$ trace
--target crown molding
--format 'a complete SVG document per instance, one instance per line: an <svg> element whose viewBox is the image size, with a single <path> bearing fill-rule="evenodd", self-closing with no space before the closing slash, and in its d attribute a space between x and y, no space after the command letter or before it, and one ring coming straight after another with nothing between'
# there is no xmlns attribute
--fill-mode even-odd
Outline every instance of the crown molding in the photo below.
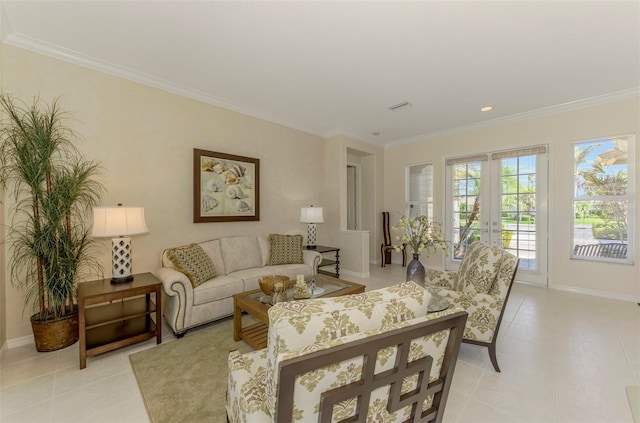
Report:
<svg viewBox="0 0 640 423"><path fill-rule="evenodd" d="M0 2L0 37L4 40L6 36L12 32L11 29L11 25L6 12L4 3Z"/></svg>
<svg viewBox="0 0 640 423"><path fill-rule="evenodd" d="M517 114L472 124L411 137L386 142L384 146L385 148L403 144L412 143L431 139L445 135L483 128L496 126L502 124L546 116L612 102L638 97L640 97L640 87L636 87L630 89L574 101Z"/></svg>
<svg viewBox="0 0 640 423"><path fill-rule="evenodd" d="M196 90L191 89L132 69L117 65L68 49L14 32L6 36L3 42L12 46L29 50L50 57L98 71L165 91L171 93L253 117L323 138L322 132L314 129L304 127L273 116L263 111L245 106L237 103Z"/></svg>
<svg viewBox="0 0 640 423"><path fill-rule="evenodd" d="M494 126L506 123L546 116L596 105L640 96L640 86L630 89L570 102L491 120L428 133L406 138L377 143L365 138L337 128L326 132L301 126L273 116L263 111L246 106L196 90L191 89L147 74L114 64L18 33L10 31L9 21L8 23L0 6L0 29L4 44L28 50L57 59L162 90L171 93L280 125L326 139L338 135L345 136L378 147L388 148L397 145L424 141L445 135Z"/></svg>
<svg viewBox="0 0 640 423"><path fill-rule="evenodd" d="M367 139L349 132L345 131L341 128L335 128L321 135L326 139L336 136L341 136L348 137L355 140L362 142L366 144L374 146L379 148L385 146L382 144L373 142Z"/></svg>

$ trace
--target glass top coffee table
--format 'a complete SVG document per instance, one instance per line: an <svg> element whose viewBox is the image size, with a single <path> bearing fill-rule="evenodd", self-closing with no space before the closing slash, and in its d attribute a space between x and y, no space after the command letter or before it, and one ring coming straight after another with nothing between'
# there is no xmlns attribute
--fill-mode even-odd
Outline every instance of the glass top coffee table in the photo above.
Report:
<svg viewBox="0 0 640 423"><path fill-rule="evenodd" d="M234 341L243 340L252 347L256 349L266 348L268 336L268 311L271 306L271 297L266 295L259 289L233 295L234 303ZM307 276L305 279L308 283L311 279L315 279L316 288L311 298L332 297L361 293L365 291L365 286L360 284L324 275ZM245 327L242 326L242 313L244 312L256 318L259 322ZM287 293L287 300L292 300L292 291L290 288Z"/></svg>
<svg viewBox="0 0 640 423"><path fill-rule="evenodd" d="M427 307L427 313L433 313L446 310L451 306L450 301L446 298L441 296L435 292L429 290L431 297L429 303Z"/></svg>

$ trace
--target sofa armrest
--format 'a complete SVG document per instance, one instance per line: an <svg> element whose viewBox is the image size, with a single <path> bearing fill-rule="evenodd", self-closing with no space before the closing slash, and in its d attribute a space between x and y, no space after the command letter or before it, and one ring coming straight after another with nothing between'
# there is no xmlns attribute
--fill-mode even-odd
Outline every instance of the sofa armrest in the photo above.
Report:
<svg viewBox="0 0 640 423"><path fill-rule="evenodd" d="M264 380L266 363L266 349L240 354L237 350L229 352L228 363L227 392L226 408L228 419L230 423L251 422L274 422L267 408L264 396L264 390L261 382ZM258 379L262 380L256 384Z"/></svg>
<svg viewBox="0 0 640 423"><path fill-rule="evenodd" d="M318 267L322 260L322 256L319 252L305 249L303 249L303 263L311 267L313 275L317 274Z"/></svg>
<svg viewBox="0 0 640 423"><path fill-rule="evenodd" d="M164 290L167 296L176 296L180 295L180 291L187 292L185 291L190 291L192 296L193 288L191 283L186 275L173 268L164 267L157 269L154 274L163 284ZM179 290L175 284L181 285L181 290Z"/></svg>
<svg viewBox="0 0 640 423"><path fill-rule="evenodd" d="M453 290L457 289L456 288L458 276L458 272L452 271L439 270L429 269L425 269L425 282L427 285L431 285L443 287Z"/></svg>
<svg viewBox="0 0 640 423"><path fill-rule="evenodd" d="M504 300L497 295L491 294L472 293L450 290L444 287L434 286L430 286L428 289L446 298L455 306L460 307L466 311L469 315L464 334L465 339L488 343L492 342L494 336L499 323L502 310L504 306Z"/></svg>
<svg viewBox="0 0 640 423"><path fill-rule="evenodd" d="M297 391L306 399L305 403L295 403L295 412L306 417L305 421L321 421L317 418L321 400L327 393L342 390L368 399L376 397L367 395L382 385L368 384L368 380L386 381L391 385L395 382L390 375L405 371L412 366L402 359L411 361L430 356L434 365L430 367L429 380L438 379L445 386L450 386L462 333L468 315L456 306L444 311L390 324L382 328L356 333L340 338L327 340L280 353L275 357L276 365L272 374L267 370L266 377L275 379L275 384L267 383L265 389L269 413L278 421L289 421ZM374 400L390 413L387 421L404 421L401 409L391 412L387 406L387 394ZM426 389L426 383L420 388L416 381L403 383L401 394L408 396L415 395L405 391ZM403 359L396 357L398 345L411 345L411 353ZM453 328L457 329L447 341L442 342L445 337L440 334ZM363 365L363 356L367 357L364 362L372 359L375 365ZM417 401L425 401L426 395L413 397ZM424 403L419 403L418 408L424 411ZM443 362L448 366L443 369Z"/></svg>
<svg viewBox="0 0 640 423"><path fill-rule="evenodd" d="M192 284L186 275L173 268L163 267L155 271L154 274L163 284L163 290L167 296L167 300L163 312L167 321L175 333L181 333L190 324L194 293Z"/></svg>

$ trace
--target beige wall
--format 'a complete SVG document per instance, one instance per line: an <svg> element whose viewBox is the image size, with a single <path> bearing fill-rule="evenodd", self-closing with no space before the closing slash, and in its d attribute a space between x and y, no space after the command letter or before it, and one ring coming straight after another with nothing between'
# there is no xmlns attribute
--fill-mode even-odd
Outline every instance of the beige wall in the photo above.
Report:
<svg viewBox="0 0 640 423"><path fill-rule="evenodd" d="M443 222L444 204L444 160L448 157L505 149L521 146L543 144L549 144L550 215L549 220L549 286L574 289L637 301L640 297L640 248L636 247L633 259L634 265L589 262L580 260L570 260L571 236L573 157L571 142L599 137L635 133L637 138L640 133L640 97L556 114L441 136L407 144L389 147L385 151L385 208L391 212L392 224L398 220L395 211L403 212L407 209L404 189L397 189L405 186L405 166L414 163L432 162L434 166L434 178L435 218ZM636 212L632 215L636 245L640 239L640 215L636 194ZM638 144L640 140L636 138L635 171L636 187L640 182L640 166L638 156ZM431 258L429 264L442 264L438 258Z"/></svg>
<svg viewBox="0 0 640 423"><path fill-rule="evenodd" d="M341 231L325 234L327 242L331 245L339 246L345 250L341 252L341 268L348 274L361 277L369 277L369 264L372 258L376 257L376 246L381 244L381 226L380 219L376 220L376 216L381 216L384 195L382 190L384 179L384 149L346 136L334 136L327 140L327 154L325 178L331 188L327 193L327 200L333 212L331 216L333 227L337 224ZM354 160L361 165L362 174L361 183L362 192L361 199L361 230L354 231L346 230L347 224L347 164L349 160ZM322 244L320 234L318 243ZM370 247L362 249L363 244Z"/></svg>
<svg viewBox="0 0 640 423"><path fill-rule="evenodd" d="M392 218L405 211L404 171L407 164L430 161L434 163L436 199L443 198L444 157L543 143L550 144L551 205L554 211L550 219L550 284L623 296L640 298L638 268L640 248L635 250L635 265L613 265L568 260L571 186L570 141L638 131L639 101L635 99L519 122L454 134L384 149L342 136L325 139L288 128L10 46L4 45L0 53L0 77L3 92L27 101L37 94L47 101L62 95L60 103L72 118L70 124L83 138L80 148L88 158L102 161L107 189L103 205L118 204L145 206L149 233L133 239L134 272L150 271L157 267L161 250L166 247L227 235L292 231L306 234L306 225L298 222L300 207L312 204L325 207L325 223L318 226L318 242L343 248L341 269L356 274L368 273L368 263L379 259L379 246L382 242L380 212L390 211ZM251 222L192 224L192 151L199 148L261 159L261 221ZM0 253L0 342L31 334L28 317L23 316L21 295L11 287L2 259L7 250L5 245ZM346 231L346 172L347 152L357 152L362 167L363 196L362 213L363 231ZM100 259L108 276L110 271L109 240L101 240L103 251ZM436 218L442 218L443 204L435 201ZM636 212L635 239L640 241L640 221ZM9 197L1 213L3 221L11 204ZM640 182L640 164L636 169L636 181Z"/></svg>
<svg viewBox="0 0 640 423"><path fill-rule="evenodd" d="M149 233L132 239L134 273L156 269L162 248L228 235L293 231L306 232L306 225L299 223L300 207L312 204L327 205L328 220L319 230L320 238L338 229L337 206L334 213L330 208L333 204L325 201L328 181L324 180L326 141L319 137L230 111L10 46L5 45L2 54L2 89L16 98L29 101L36 93L46 100L62 95L59 103L73 118L69 123L83 138L80 148L88 158L101 161L104 168L104 181L108 191L103 200L104 205L126 204L145 207ZM192 148L198 148L258 158L261 166L261 218L260 222L192 223ZM28 316L22 316L22 296L6 283L0 290L7 290L1 310L6 309L6 340L31 334ZM109 240L100 240L105 249L100 258L107 276L110 272Z"/></svg>
<svg viewBox="0 0 640 423"><path fill-rule="evenodd" d="M4 346L7 339L7 334L6 301L6 282L8 278L6 274L5 255L5 250L2 245L1 242L5 237L5 206L5 195L4 190L0 187L0 347ZM0 42L0 88L2 85L2 61L3 43ZM0 110L0 121L3 117L3 114Z"/></svg>

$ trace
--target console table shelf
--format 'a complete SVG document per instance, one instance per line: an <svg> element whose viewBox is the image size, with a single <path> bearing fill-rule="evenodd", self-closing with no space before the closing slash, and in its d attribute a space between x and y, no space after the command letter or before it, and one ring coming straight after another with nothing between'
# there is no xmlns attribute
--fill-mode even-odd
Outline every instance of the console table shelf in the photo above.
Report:
<svg viewBox="0 0 640 423"><path fill-rule="evenodd" d="M161 289L162 283L150 273L134 275L134 281L112 285L108 279L82 283L78 286L79 319L80 363L80 369L86 368L86 358L152 338L156 336L157 344L161 344ZM155 322L151 317L155 314Z"/></svg>
<svg viewBox="0 0 640 423"><path fill-rule="evenodd" d="M155 337L156 335L156 326L153 321L148 322L145 315L115 323L95 327L86 331L86 356L89 357L108 351Z"/></svg>
<svg viewBox="0 0 640 423"><path fill-rule="evenodd" d="M124 321L138 317L142 317L155 312L155 302L148 303L145 297L139 297L137 298L108 304L98 307L90 307L86 309L85 317L87 330L102 326Z"/></svg>

